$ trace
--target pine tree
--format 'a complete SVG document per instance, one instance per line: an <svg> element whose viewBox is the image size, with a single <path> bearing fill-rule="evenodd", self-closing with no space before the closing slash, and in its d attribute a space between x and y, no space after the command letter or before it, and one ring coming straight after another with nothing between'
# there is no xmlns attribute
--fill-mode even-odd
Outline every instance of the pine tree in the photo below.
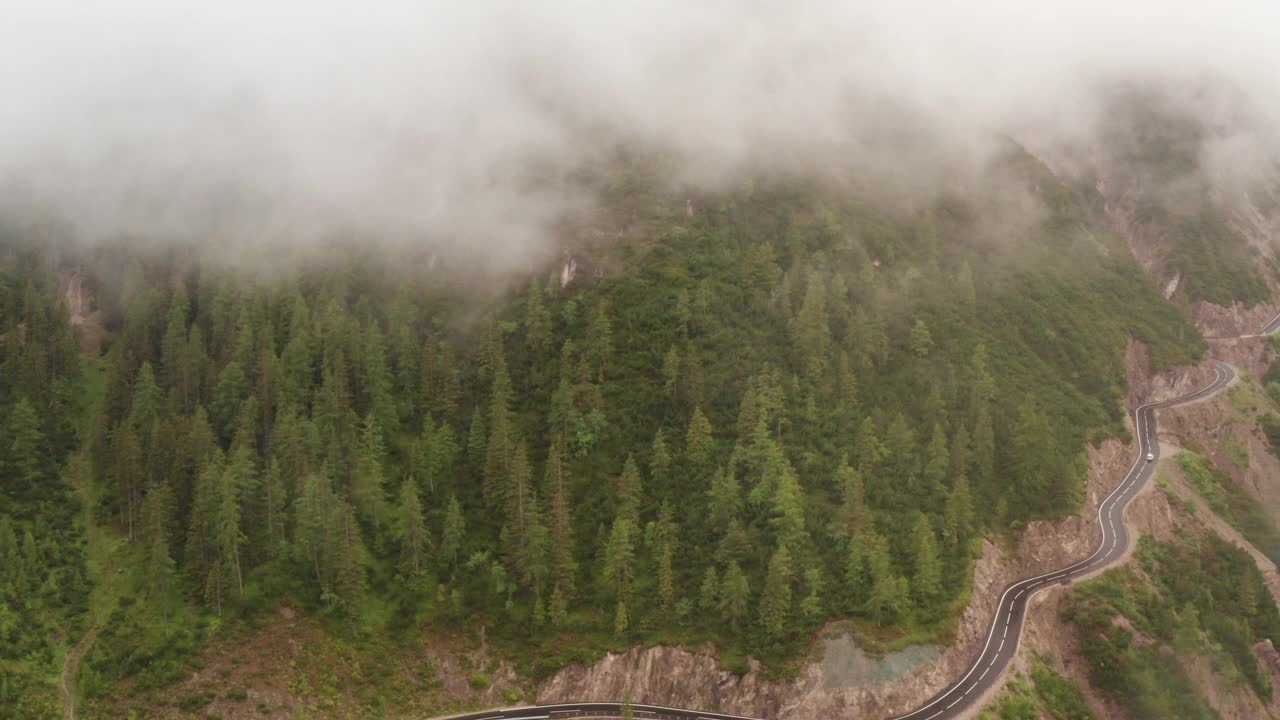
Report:
<svg viewBox="0 0 1280 720"><path fill-rule="evenodd" d="M903 414L899 411L886 429L883 446L884 450L884 459L881 469L875 480L880 484L875 495L879 496L890 491L901 497L901 489L914 490L918 477L919 453L915 433Z"/></svg>
<svg viewBox="0 0 1280 720"><path fill-rule="evenodd" d="M487 455L487 433L481 409L477 406L473 411L467 439L467 458L472 467L483 468Z"/></svg>
<svg viewBox="0 0 1280 720"><path fill-rule="evenodd" d="M552 581L566 603L571 602L576 592L576 562L574 554L574 540L565 469L562 458L561 444L558 439L551 444L546 465L544 486L549 497L549 512L551 555L551 573Z"/></svg>
<svg viewBox="0 0 1280 720"><path fill-rule="evenodd" d="M763 410L759 405L755 378L744 393L739 405L739 411L736 423L736 430L739 442L744 443L750 439L762 422L767 425Z"/></svg>
<svg viewBox="0 0 1280 720"><path fill-rule="evenodd" d="M662 370L662 374L664 382L664 391L668 397L673 398L676 396L680 374L679 370L681 362L680 354L676 346L673 345L664 356Z"/></svg>
<svg viewBox="0 0 1280 720"><path fill-rule="evenodd" d="M359 561L362 554L362 544L353 509L349 504L340 500L335 500L333 515L335 525L329 533L332 545L333 581L332 592L347 610L349 614L354 615L363 597L365 586L364 570Z"/></svg>
<svg viewBox="0 0 1280 720"><path fill-rule="evenodd" d="M523 442L517 444L509 470L510 476L503 488L504 511L503 518L504 522L502 532L509 563L519 570L522 576L527 575L528 546L527 541L529 510L533 505L533 491L526 447Z"/></svg>
<svg viewBox="0 0 1280 720"><path fill-rule="evenodd" d="M786 461L782 458L777 473L776 488L772 498L772 514L769 522L776 533L780 545L796 551L805 534L804 495L797 476Z"/></svg>
<svg viewBox="0 0 1280 720"><path fill-rule="evenodd" d="M1035 514L1048 512L1051 508L1048 503L1050 486L1049 473L1053 463L1051 442L1052 432L1047 419L1037 408L1033 399L1029 395L1020 407L1010 438L1010 466L1015 496L1021 508Z"/></svg>
<svg viewBox="0 0 1280 720"><path fill-rule="evenodd" d="M711 487L709 491L709 519L712 527L718 528L727 527L729 523L739 516L742 502L739 484L731 464L728 468L722 467L713 475Z"/></svg>
<svg viewBox="0 0 1280 720"><path fill-rule="evenodd" d="M923 358L928 356L934 347L934 343L929 330L925 322L921 319L917 319L910 333L909 343L912 351L918 357Z"/></svg>
<svg viewBox="0 0 1280 720"><path fill-rule="evenodd" d="M373 414L384 431L393 437L399 430L399 416L392 395L393 381L387 365L385 338L377 322L370 322L364 334L364 341L359 370L358 384L361 390L361 406L366 414Z"/></svg>
<svg viewBox="0 0 1280 720"><path fill-rule="evenodd" d="M258 451L259 421L260 413L258 400L255 395L250 395L240 406L239 414L235 422L231 443L231 450L245 448L255 455Z"/></svg>
<svg viewBox="0 0 1280 720"><path fill-rule="evenodd" d="M391 361L394 391L394 396L398 402L401 421L414 415L414 401L418 398L420 370L419 364L420 344L414 325L416 309L412 304L408 288L401 287L389 312L388 336L391 342L392 357Z"/></svg>
<svg viewBox="0 0 1280 720"><path fill-rule="evenodd" d="M857 470L865 481L873 476L886 451L880 443L876 433L875 424L872 418L869 416L864 419L859 428L854 454Z"/></svg>
<svg viewBox="0 0 1280 720"><path fill-rule="evenodd" d="M652 444L649 467L654 493L666 494L670 490L672 458L666 444L663 428L659 428L656 433Z"/></svg>
<svg viewBox="0 0 1280 720"><path fill-rule="evenodd" d="M211 531L211 566L204 585L206 598L221 615L225 597L234 589L242 596L244 591L241 561L241 548L245 540L241 527L240 490L252 468L247 450L241 449L229 460L218 482Z"/></svg>
<svg viewBox="0 0 1280 720"><path fill-rule="evenodd" d="M627 609L627 605L624 600L619 599L616 604L614 623L614 636L619 637L624 636L629 626L629 615Z"/></svg>
<svg viewBox="0 0 1280 720"><path fill-rule="evenodd" d="M280 461L273 459L262 479L262 505L265 512L265 538L267 543L266 554L273 558L286 540L286 522L287 492L282 477Z"/></svg>
<svg viewBox="0 0 1280 720"><path fill-rule="evenodd" d="M687 338L690 333L693 314L690 297L688 290L684 288L679 288L676 293L676 300L675 317L677 333L683 338Z"/></svg>
<svg viewBox="0 0 1280 720"><path fill-rule="evenodd" d="M702 582L700 586L698 604L699 609L705 612L709 612L715 609L718 603L720 594L719 578L714 566L709 566L704 574Z"/></svg>
<svg viewBox="0 0 1280 720"><path fill-rule="evenodd" d="M311 570L317 583L323 587L327 582L330 560L327 552L326 533L330 525L334 501L327 479L315 474L310 474L304 480L301 491L295 503L294 521L295 546Z"/></svg>
<svg viewBox="0 0 1280 720"><path fill-rule="evenodd" d="M780 545L770 560L760 607L760 619L765 637L771 640L779 640L783 635L791 613L792 597L791 583L793 571L791 554L785 545Z"/></svg>
<svg viewBox="0 0 1280 720"><path fill-rule="evenodd" d="M511 387L505 364L499 355L499 361L495 369L490 398L489 432L486 448L483 490L485 498L490 507L497 506L503 495L503 489L511 477L513 456L515 452L515 440L510 409Z"/></svg>
<svg viewBox="0 0 1280 720"><path fill-rule="evenodd" d="M990 411L984 404L977 412L974 424L970 454L969 477L973 480L984 498L990 498L995 492L991 490L994 478L994 464L995 438Z"/></svg>
<svg viewBox="0 0 1280 720"><path fill-rule="evenodd" d="M974 514L967 476L961 475L956 481L948 496L944 513L943 529L944 539L948 546L953 547L963 546L972 535L973 531Z"/></svg>
<svg viewBox="0 0 1280 720"><path fill-rule="evenodd" d="M377 528L381 526L386 498L384 467L386 452L382 426L374 412L370 411L362 422L356 456L356 463L349 496L364 518Z"/></svg>
<svg viewBox="0 0 1280 720"><path fill-rule="evenodd" d="M852 538L855 532L866 523L868 513L865 503L865 493L861 473L849 466L846 458L842 458L835 474L834 483L841 498L841 504L836 517L837 529L848 538Z"/></svg>
<svg viewBox="0 0 1280 720"><path fill-rule="evenodd" d="M187 351L190 304L184 287L179 286L171 301L167 317L166 329L161 345L161 356L164 384L174 390L180 408L186 409L192 400L192 383L190 358Z"/></svg>
<svg viewBox="0 0 1280 720"><path fill-rule="evenodd" d="M986 346L980 343L976 347L970 363L970 392L969 413L971 422L977 425L979 411L985 409L989 411L991 401L995 396L996 388L994 380L989 371Z"/></svg>
<svg viewBox="0 0 1280 720"><path fill-rule="evenodd" d="M633 527L627 519L619 519L614 521L605 549L603 568L603 586L611 597L624 604L630 598L634 576L634 545L635 541Z"/></svg>
<svg viewBox="0 0 1280 720"><path fill-rule="evenodd" d="M714 449L713 430L709 421L702 412L701 407L695 407L689 426L686 442L686 458L696 471L704 470L708 466Z"/></svg>
<svg viewBox="0 0 1280 720"><path fill-rule="evenodd" d="M130 422L122 422L116 429L112 436L112 443L114 447L113 468L113 475L124 505L123 511L128 540L133 543L138 537L138 522L144 484L144 461L136 431Z"/></svg>
<svg viewBox="0 0 1280 720"><path fill-rule="evenodd" d="M47 478L46 446L37 414L29 401L24 396L14 406L10 413L5 436L8 440L7 457L0 459L6 472L4 487L10 506L13 500L29 500L44 492L44 484Z"/></svg>
<svg viewBox="0 0 1280 720"><path fill-rule="evenodd" d="M163 394L156 381L150 362L143 362L135 380L133 398L130 410L130 421L146 446L160 417Z"/></svg>
<svg viewBox="0 0 1280 720"><path fill-rule="evenodd" d="M237 362L231 362L219 373L211 413L211 419L218 436L225 442L229 442L235 429L235 423L239 416L240 408L247 391L247 379L241 365Z"/></svg>
<svg viewBox="0 0 1280 720"><path fill-rule="evenodd" d="M352 406L348 369L345 356L341 349L336 349L324 360L321 386L313 401L312 418L322 445L324 460L329 466L329 472L343 486L350 482L352 470L352 452L359 419Z"/></svg>
<svg viewBox="0 0 1280 720"><path fill-rule="evenodd" d="M304 324L294 330L282 353L280 361L280 388L282 404L298 407L305 406L310 397L315 374L314 354L310 332Z"/></svg>
<svg viewBox="0 0 1280 720"><path fill-rule="evenodd" d="M612 325L608 316L606 303L601 301L597 306L588 328L585 350L589 361L596 370L596 382L603 382L606 370L612 351Z"/></svg>
<svg viewBox="0 0 1280 720"><path fill-rule="evenodd" d="M727 562L733 560L744 562L752 555L752 545L749 537L741 521L737 518L733 518L729 523L719 544L716 551L716 559L721 562Z"/></svg>
<svg viewBox="0 0 1280 720"><path fill-rule="evenodd" d="M658 593L659 607L668 614L672 609L675 595L672 561L676 547L678 531L672 517L672 510L669 502L663 501L654 533L653 551L657 561L658 575Z"/></svg>
<svg viewBox="0 0 1280 720"><path fill-rule="evenodd" d="M561 587L557 584L552 592L548 613L552 627L561 628L566 625L568 613L568 601Z"/></svg>
<svg viewBox="0 0 1280 720"><path fill-rule="evenodd" d="M526 329L526 342L534 357L540 356L550 338L551 329L550 316L543 303L542 292L537 282L532 282L530 286L526 303L525 325Z"/></svg>
<svg viewBox="0 0 1280 720"><path fill-rule="evenodd" d="M209 455L208 459L198 470L189 515L189 522L185 550L186 554L184 568L190 578L202 588L207 578L214 547L214 530L220 495L224 460L221 450L215 447Z"/></svg>
<svg viewBox="0 0 1280 720"><path fill-rule="evenodd" d="M576 383L573 377L574 361L576 349L572 340L566 340L562 346L558 363L558 384L551 397L547 421L553 434L560 437L566 436L569 430L569 420L575 408Z"/></svg>
<svg viewBox="0 0 1280 720"><path fill-rule="evenodd" d="M172 489L166 483L152 483L144 500L141 514L146 552L145 571L147 592L150 602L161 609L166 637L168 633L168 621L173 590L176 584L176 566L171 554L171 541L176 510L176 503Z"/></svg>
<svg viewBox="0 0 1280 720"><path fill-rule="evenodd" d="M926 450L927 459L923 474L924 489L927 494L926 499L931 499L941 497L950 462L950 455L945 432L941 423L935 423L932 437Z"/></svg>
<svg viewBox="0 0 1280 720"><path fill-rule="evenodd" d="M750 590L747 579L736 561L730 561L720 585L720 594L717 606L723 619L736 631L747 612L750 600Z"/></svg>
<svg viewBox="0 0 1280 720"><path fill-rule="evenodd" d="M914 570L911 591L919 606L928 607L936 601L941 592L941 584L942 564L934 534L927 516L921 514L913 529L912 540L914 555Z"/></svg>
<svg viewBox="0 0 1280 720"><path fill-rule="evenodd" d="M851 425L859 404L858 399L859 386L856 372L847 352L841 351L838 358L838 391L836 411L839 419L841 434L850 434L853 429Z"/></svg>
<svg viewBox="0 0 1280 720"><path fill-rule="evenodd" d="M624 519L631 523L632 527L640 527L640 504L643 491L641 477L633 456L629 455L625 461L623 470L618 482L615 506L615 518Z"/></svg>
<svg viewBox="0 0 1280 720"><path fill-rule="evenodd" d="M869 539L866 549L866 561L871 583L866 608L867 613L881 626L887 621L892 621L901 616L910 606L908 581L893 572L888 552L887 544L882 537L874 536Z"/></svg>
<svg viewBox="0 0 1280 720"><path fill-rule="evenodd" d="M807 621L812 622L821 618L825 613L823 595L825 584L823 573L820 566L814 566L806 570L804 574L804 581L809 593L800 601L800 612Z"/></svg>
<svg viewBox="0 0 1280 720"><path fill-rule="evenodd" d="M521 557L522 580L527 587L531 587L536 601L541 602L543 588L550 572L551 544L551 535L542 518L535 495L526 509L525 539Z"/></svg>
<svg viewBox="0 0 1280 720"><path fill-rule="evenodd" d="M460 505L455 497L450 497L447 507L441 535L441 544L440 548L441 556L448 558L450 567L456 567L458 553L462 546L465 536L465 521Z"/></svg>
<svg viewBox="0 0 1280 720"><path fill-rule="evenodd" d="M400 547L400 562L402 570L408 575L415 576L421 573L425 564L428 538L422 510L415 483L408 480L402 483L397 513L396 532Z"/></svg>
<svg viewBox="0 0 1280 720"><path fill-rule="evenodd" d="M961 476L967 476L969 471L970 453L970 436L963 423L960 423L953 435L950 446L949 477L953 486Z"/></svg>
<svg viewBox="0 0 1280 720"><path fill-rule="evenodd" d="M257 344L257 323L250 302L241 302L235 326L235 338L233 360L243 368L249 368L253 366Z"/></svg>
<svg viewBox="0 0 1280 720"><path fill-rule="evenodd" d="M812 382L821 376L826 367L831 343L830 322L827 311L825 281L822 275L816 272L809 273L804 299L800 309L790 325L792 339L797 351L797 365L806 378Z"/></svg>

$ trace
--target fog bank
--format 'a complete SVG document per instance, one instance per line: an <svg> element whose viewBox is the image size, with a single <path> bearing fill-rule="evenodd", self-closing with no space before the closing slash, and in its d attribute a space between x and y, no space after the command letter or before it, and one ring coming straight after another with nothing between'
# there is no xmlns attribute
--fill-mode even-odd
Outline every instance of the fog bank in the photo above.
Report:
<svg viewBox="0 0 1280 720"><path fill-rule="evenodd" d="M572 175L613 142L663 152L676 159L672 181L715 189L759 168L832 174L909 193L925 193L981 165L1001 133L1046 146L1088 147L1102 111L1099 89L1125 79L1183 89L1207 83L1245 101L1247 113L1188 91L1188 111L1209 113L1224 131L1213 139L1214 172L1229 177L1233 166L1272 148L1280 93L1272 73L1280 63L1280 7L1260 2L1006 2L821 2L814 0L595 2L556 0L524 4L496 2L252 3L87 3L56 0L10 7L0 13L0 176L4 208L44 208L67 218L85 241L127 235L156 241L197 240L227 244L248 257L341 234L370 242L431 244L476 250L502 264L519 264L552 244L555 221L593 202Z"/></svg>

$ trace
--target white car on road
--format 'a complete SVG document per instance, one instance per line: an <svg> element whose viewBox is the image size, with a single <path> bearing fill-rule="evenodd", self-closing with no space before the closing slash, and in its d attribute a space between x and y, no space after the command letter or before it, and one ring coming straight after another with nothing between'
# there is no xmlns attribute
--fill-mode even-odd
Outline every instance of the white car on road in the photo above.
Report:
<svg viewBox="0 0 1280 720"><path fill-rule="evenodd" d="M1155 458L1155 456L1153 452L1148 452L1146 456L1146 460L1149 462L1153 461Z"/></svg>

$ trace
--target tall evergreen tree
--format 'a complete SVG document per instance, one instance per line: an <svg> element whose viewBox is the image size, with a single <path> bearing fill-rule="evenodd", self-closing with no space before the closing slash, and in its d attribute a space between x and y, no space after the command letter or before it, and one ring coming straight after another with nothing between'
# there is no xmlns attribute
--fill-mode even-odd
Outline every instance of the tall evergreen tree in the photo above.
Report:
<svg viewBox="0 0 1280 720"><path fill-rule="evenodd" d="M794 345L797 351L797 366L807 379L813 382L822 375L827 365L831 342L830 323L826 305L826 290L824 277L815 271L809 274L804 298L799 311L791 322L790 329Z"/></svg>
<svg viewBox="0 0 1280 720"><path fill-rule="evenodd" d="M8 440L7 456L1 460L6 473L4 489L10 500L31 500L43 493L47 475L47 449L37 414L29 401L24 396L14 405L9 417L5 436Z"/></svg>
<svg viewBox="0 0 1280 720"><path fill-rule="evenodd" d="M622 473L619 479L615 505L615 517L619 519L625 519L634 527L640 527L640 505L643 491L642 482L639 471L633 456L628 455L625 461Z"/></svg>
<svg viewBox="0 0 1280 720"><path fill-rule="evenodd" d="M634 579L635 534L631 523L625 519L614 520L604 551L603 576L603 587L610 597L623 604L630 600Z"/></svg>
<svg viewBox="0 0 1280 720"><path fill-rule="evenodd" d="M499 357L495 370L490 396L489 429L485 458L483 490L486 501L492 508L499 503L503 495L503 490L512 475L512 462L516 447L510 407L511 397L511 386L505 363Z"/></svg>
<svg viewBox="0 0 1280 720"><path fill-rule="evenodd" d="M707 469L714 449L714 442L711 423L702 412L701 407L695 407L689 426L686 441L686 458L696 471Z"/></svg>
<svg viewBox="0 0 1280 720"><path fill-rule="evenodd" d="M709 612L716 609L719 601L720 593L719 577L714 566L708 566L703 576L698 598L698 608L705 612Z"/></svg>
<svg viewBox="0 0 1280 720"><path fill-rule="evenodd" d="M674 604L675 590L672 563L677 544L678 530L674 522L672 510L669 502L664 501L659 511L658 519L654 527L653 550L657 566L658 596L659 606L666 612L670 612Z"/></svg>
<svg viewBox="0 0 1280 720"><path fill-rule="evenodd" d="M422 510L415 483L410 480L402 483L397 512L396 532L400 547L400 565L403 572L410 576L416 576L422 572L426 561L426 554L429 540Z"/></svg>
<svg viewBox="0 0 1280 720"><path fill-rule="evenodd" d="M717 606L723 619L727 622L732 629L737 630L747 613L750 601L750 589L747 578L736 561L731 561L728 565L720 584L720 594Z"/></svg>
<svg viewBox="0 0 1280 720"><path fill-rule="evenodd" d="M760 621L766 638L776 641L783 636L790 616L792 603L792 592L791 585L793 572L792 557L785 545L780 545L770 559L760 606Z"/></svg>
<svg viewBox="0 0 1280 720"><path fill-rule="evenodd" d="M927 516L921 514L914 527L912 537L912 544L914 552L914 572L911 583L912 593L920 606L929 607L934 603L941 593L942 564L935 537Z"/></svg>
<svg viewBox="0 0 1280 720"><path fill-rule="evenodd" d="M670 491L672 459L666 443L663 429L659 428L655 434L651 449L649 468L654 492L664 495Z"/></svg>
<svg viewBox="0 0 1280 720"><path fill-rule="evenodd" d="M448 558L450 567L456 567L458 553L465 538L465 518L456 497L450 497L447 507L441 535L441 544L440 551L442 556Z"/></svg>
<svg viewBox="0 0 1280 720"><path fill-rule="evenodd" d="M576 593L576 562L574 554L574 540L566 475L560 442L556 440L551 444L546 464L544 487L549 498L550 549L551 573L552 582L566 603L571 602Z"/></svg>

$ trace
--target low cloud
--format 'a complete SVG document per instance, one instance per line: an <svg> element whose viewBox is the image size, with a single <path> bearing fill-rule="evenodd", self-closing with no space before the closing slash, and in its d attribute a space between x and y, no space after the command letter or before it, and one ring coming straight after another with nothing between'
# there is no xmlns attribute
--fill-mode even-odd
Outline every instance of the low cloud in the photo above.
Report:
<svg viewBox="0 0 1280 720"><path fill-rule="evenodd" d="M248 3L89 3L55 0L8 8L0 28L0 182L7 210L35 207L64 216L85 240L119 237L223 243L248 257L339 235L375 242L463 248L515 265L548 248L556 221L593 203L572 176L614 142L674 157L673 182L715 189L760 169L827 174L917 194L979 166L1004 133L1041 147L1089 147L1103 108L1098 88L1124 80L1228 86L1248 106L1247 124L1213 100L1193 107L1227 129L1214 138L1212 172L1224 176L1260 142L1270 149L1280 102L1272 71L1280 62L1280 10L1260 2L928 2L706 1L594 2L559 0L524 4L500 2Z"/></svg>

